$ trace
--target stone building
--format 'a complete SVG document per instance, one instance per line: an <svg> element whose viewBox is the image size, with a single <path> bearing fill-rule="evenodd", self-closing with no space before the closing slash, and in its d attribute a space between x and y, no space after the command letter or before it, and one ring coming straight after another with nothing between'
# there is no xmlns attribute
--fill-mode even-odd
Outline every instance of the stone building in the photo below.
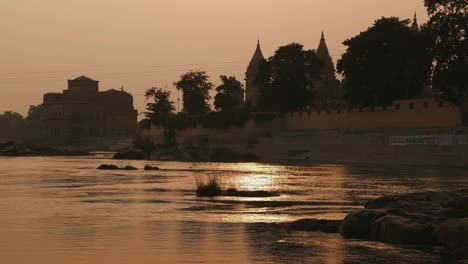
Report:
<svg viewBox="0 0 468 264"><path fill-rule="evenodd" d="M36 138L36 142L49 145L75 145L104 144L113 140L133 139L137 133L137 110L134 109L132 95L124 91L112 89L105 91L99 91L99 81L93 80L84 76L72 80L68 80L68 88L61 93L48 93L44 95L43 104L40 106L42 126Z"/></svg>

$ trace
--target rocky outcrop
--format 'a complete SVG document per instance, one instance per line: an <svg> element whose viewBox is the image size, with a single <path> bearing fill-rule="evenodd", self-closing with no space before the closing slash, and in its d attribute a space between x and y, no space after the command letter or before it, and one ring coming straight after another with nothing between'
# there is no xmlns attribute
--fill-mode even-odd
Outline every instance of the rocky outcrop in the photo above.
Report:
<svg viewBox="0 0 468 264"><path fill-rule="evenodd" d="M122 152L118 152L114 154L113 159L128 160L142 160L147 159L147 155L142 150L138 149L133 149L126 151Z"/></svg>
<svg viewBox="0 0 468 264"><path fill-rule="evenodd" d="M327 233L334 233L338 232L338 229L342 221L340 220L334 220L312 219L301 219L296 221L295 221L286 225L286 227L293 230L302 231L321 231Z"/></svg>
<svg viewBox="0 0 468 264"><path fill-rule="evenodd" d="M419 245L443 245L451 258L456 260L467 259L468 246L468 189L449 192L424 192L401 195L384 196L370 201L366 204L365 209L349 214L340 225L339 230L342 235L349 238L367 239L394 244Z"/></svg>

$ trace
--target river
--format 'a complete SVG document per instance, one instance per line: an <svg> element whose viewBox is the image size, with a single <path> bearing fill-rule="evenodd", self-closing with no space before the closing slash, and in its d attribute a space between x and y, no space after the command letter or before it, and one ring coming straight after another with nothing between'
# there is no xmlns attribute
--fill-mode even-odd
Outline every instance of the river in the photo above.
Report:
<svg viewBox="0 0 468 264"><path fill-rule="evenodd" d="M194 263L326 263L330 264L353 263L438 263L438 249L394 246L373 242L342 239L339 234L287 231L277 224L304 218L342 219L348 212L361 208L367 200L381 195L426 190L450 190L468 187L468 169L395 166L353 166L326 164L312 164L305 166L293 166L247 163L226 164L204 163L125 161L111 161L108 154L102 153L89 157L46 157L0 158L0 263L10 264L23 263ZM226 188L233 187L242 190L263 190L280 192L282 196L269 198L218 198L213 200L197 198L194 192L196 177L218 176ZM100 171L95 168L102 164L132 165L141 169L136 171ZM145 164L160 166L160 171L142 171Z"/></svg>

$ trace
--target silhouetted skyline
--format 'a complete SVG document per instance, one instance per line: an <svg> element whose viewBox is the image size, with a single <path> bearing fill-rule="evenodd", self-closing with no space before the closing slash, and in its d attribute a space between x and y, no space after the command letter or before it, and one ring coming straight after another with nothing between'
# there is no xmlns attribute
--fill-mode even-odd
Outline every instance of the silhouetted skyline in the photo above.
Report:
<svg viewBox="0 0 468 264"><path fill-rule="evenodd" d="M152 1L95 1L87 0L74 3L52 0L42 1L24 0L3 3L0 12L0 26L4 35L2 39L2 62L0 66L0 111L13 110L25 115L30 105L40 104L45 92L60 92L66 88L66 80L76 76L85 75L101 80L102 89L119 88L123 85L125 89L134 95L135 106L141 113L144 109L144 90L152 86L167 86L173 91L173 101L177 100L177 94L171 84L182 74L190 69L206 70L214 84L218 84L218 75L233 75L243 81L247 64L255 50L257 38L260 38L265 56L269 57L279 46L293 42L298 42L311 49L315 49L319 43L321 31L325 31L328 46L334 61L338 60L346 48L340 43L368 28L377 19L383 16L394 16L411 19L416 10L420 24L428 20L422 0L408 0L386 1L364 0L357 3L349 1L322 1L298 0L293 2L251 1Z"/></svg>

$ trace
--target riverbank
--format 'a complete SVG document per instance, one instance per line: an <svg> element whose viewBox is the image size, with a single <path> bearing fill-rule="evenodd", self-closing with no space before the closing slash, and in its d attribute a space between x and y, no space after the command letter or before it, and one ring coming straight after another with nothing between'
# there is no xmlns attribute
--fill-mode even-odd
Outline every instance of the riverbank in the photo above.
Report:
<svg viewBox="0 0 468 264"><path fill-rule="evenodd" d="M465 263L468 259L468 189L448 192L423 192L384 196L368 201L363 209L348 214L342 221L333 220L301 219L286 226L292 229L297 230L333 232L338 232L343 236L350 239L361 239L399 245L440 246L444 248L441 258L442 263Z"/></svg>
<svg viewBox="0 0 468 264"><path fill-rule="evenodd" d="M90 152L82 150L77 149L63 148L59 148L61 149L55 148L45 147L33 145L27 145L23 144L13 141L8 141L6 142L0 142L0 156L14 157L37 156L86 156L91 155Z"/></svg>

